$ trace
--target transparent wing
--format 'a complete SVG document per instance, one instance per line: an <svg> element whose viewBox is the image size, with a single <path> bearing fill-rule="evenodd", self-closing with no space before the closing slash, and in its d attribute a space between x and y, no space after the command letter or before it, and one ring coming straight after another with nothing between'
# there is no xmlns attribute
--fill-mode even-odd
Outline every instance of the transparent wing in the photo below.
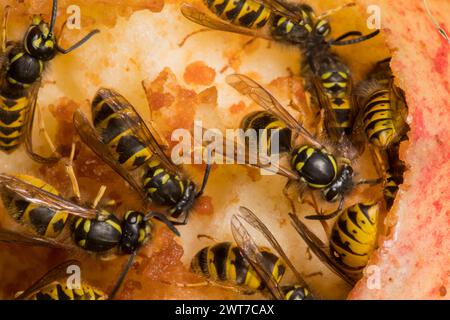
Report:
<svg viewBox="0 0 450 320"><path fill-rule="evenodd" d="M300 134L311 144L315 147L322 149L326 148L290 114L278 101L275 97L272 96L269 92L256 82L245 75L237 74L233 74L226 77L227 83L242 94L248 97L267 111L271 113L283 121L292 130Z"/></svg>
<svg viewBox="0 0 450 320"><path fill-rule="evenodd" d="M243 225L239 220L237 216L233 215L231 222L231 228L233 236L239 248L246 260L250 263L267 286L270 291L275 299L282 300L284 296L278 284L275 280L272 275L271 270L265 270L266 263L264 257L255 243L248 232Z"/></svg>
<svg viewBox="0 0 450 320"><path fill-rule="evenodd" d="M68 260L56 266L49 271L44 275L37 281L22 293L14 299L19 300L24 300L31 296L34 293L54 282L65 278L68 276L67 272L67 268L72 265L80 265L80 262L76 260Z"/></svg>
<svg viewBox="0 0 450 320"><path fill-rule="evenodd" d="M97 93L103 100L107 101L109 105L115 113L117 117L121 119L144 144L149 147L154 154L158 157L164 167L174 173L178 173L180 171L178 167L174 165L168 156L164 152L151 132L148 128L145 122L141 117L136 110L124 97L114 90L102 88Z"/></svg>
<svg viewBox="0 0 450 320"><path fill-rule="evenodd" d="M289 267L296 277L299 284L303 286L307 286L306 282L290 260L278 242L275 237L261 220L249 209L244 206L239 207L240 216L248 223L253 227L263 234L266 239L268 240L271 245L282 258Z"/></svg>
<svg viewBox="0 0 450 320"><path fill-rule="evenodd" d="M16 232L0 228L0 242L23 245L26 246L34 246L51 248L56 249L63 249L67 250L72 248L71 246L60 243L52 239L29 234Z"/></svg>
<svg viewBox="0 0 450 320"><path fill-rule="evenodd" d="M295 214L290 213L291 221L294 227L305 242L308 246L321 261L325 264L335 273L348 283L353 286L355 284L355 280L350 277L341 269L339 265L328 252L330 252L328 247L303 223L299 219Z"/></svg>
<svg viewBox="0 0 450 320"><path fill-rule="evenodd" d="M299 178L296 172L287 167L282 165L277 160L274 164L270 158L262 152L259 152L255 155L250 155L244 143L238 140L232 141L223 136L223 141L222 150L211 149L206 140L202 140L203 148L206 149L211 156L215 154L219 155L224 159L229 159L232 163L241 164L255 168L263 169L285 177L298 182ZM206 136L207 129L196 126L194 127L202 131L202 137ZM227 148L233 148L233 153L230 155ZM195 133L193 136L196 137Z"/></svg>
<svg viewBox="0 0 450 320"><path fill-rule="evenodd" d="M84 207L78 205L46 191L26 182L12 176L5 174L0 174L0 187L3 189L2 192L10 192L17 195L26 200L34 204L47 207L57 211L65 211L72 215L78 216L89 219L95 218L97 216L102 214L97 210Z"/></svg>
<svg viewBox="0 0 450 320"><path fill-rule="evenodd" d="M87 118L82 112L81 110L76 110L73 117L73 123L76 130L78 134L84 143L101 159L107 164L117 173L131 185L133 189L139 193L141 197L145 198L145 193L141 185L137 179L126 170L123 167L114 157L111 153L110 149L102 142L96 131L92 126Z"/></svg>
<svg viewBox="0 0 450 320"><path fill-rule="evenodd" d="M42 156L38 154L34 151L33 144L33 135L34 117L37 105L37 100L39 91L41 84L40 79L37 83L33 84L29 98L29 110L26 117L25 129L24 136L26 148L28 153L33 160L40 163L48 163L57 162L60 158L52 156L48 157Z"/></svg>
<svg viewBox="0 0 450 320"><path fill-rule="evenodd" d="M184 16L191 21L195 23L206 27L212 29L222 31L235 33L249 36L254 37L262 38L268 40L274 40L268 34L263 31L259 30L254 30L247 28L241 27L221 20L210 15L204 13L200 11L194 7L188 4L184 3L181 7L181 11Z"/></svg>

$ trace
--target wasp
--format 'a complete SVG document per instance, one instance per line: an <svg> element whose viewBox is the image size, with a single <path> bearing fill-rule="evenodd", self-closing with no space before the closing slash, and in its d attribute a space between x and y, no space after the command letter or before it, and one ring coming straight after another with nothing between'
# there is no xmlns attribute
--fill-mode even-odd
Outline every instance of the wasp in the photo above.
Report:
<svg viewBox="0 0 450 320"><path fill-rule="evenodd" d="M162 206L168 207L168 214L176 224L187 224L188 214L194 203L195 199L202 195L206 186L211 167L208 163L206 168L201 188L198 191L194 182L184 176L180 170L167 156L155 136L135 109L122 95L111 89L99 89L92 102L93 127L86 116L79 110L75 112L73 122L76 130L84 143L121 176L139 193L144 200ZM137 178L136 170L143 167L143 173Z"/></svg>
<svg viewBox="0 0 450 320"><path fill-rule="evenodd" d="M285 189L285 196L288 188L295 182L300 185L300 196L306 188L313 190L321 190L324 199L329 202L339 201L338 209L329 214L309 217L316 219L327 219L335 217L343 208L345 196L352 191L354 187L364 184L378 184L381 179L354 181L354 171L351 162L356 153L350 143L340 147L339 157L335 156L328 148L318 140L282 106L280 102L259 84L245 75L235 74L226 77L227 83L243 95L248 97L265 110L283 122L296 136L301 135L307 142L291 149L290 158L291 168L267 161L264 163L270 163L271 168L266 164L259 162L251 165L261 168L271 170L289 179ZM339 158L341 163L337 163Z"/></svg>
<svg viewBox="0 0 450 320"><path fill-rule="evenodd" d="M28 152L35 161L46 163L56 161L58 157L45 157L37 154L33 151L32 136L33 125L39 90L43 73L46 69L49 62L58 54L68 54L85 43L100 30L93 30L78 42L66 49L60 47L54 33L58 7L57 0L53 0L53 6L50 24L44 21L41 16L34 16L22 42L7 40L6 35L9 7L5 8L4 12L1 55L2 55L1 64L2 76L0 82L0 150L7 152L15 151L24 141ZM56 151L47 134L47 139L54 152Z"/></svg>
<svg viewBox="0 0 450 320"><path fill-rule="evenodd" d="M293 225L299 234L319 259L323 262L334 272L347 282L352 285L362 276L362 271L367 264L370 256L376 247L379 213L379 205L376 203L368 202L366 203L359 203L349 207L342 212L338 217L331 230L329 237L329 245L324 244L304 223L300 221L296 214L290 213L291 220Z"/></svg>
<svg viewBox="0 0 450 320"><path fill-rule="evenodd" d="M399 150L400 144L398 143L391 146L387 151L387 163L389 167L386 173L385 182L383 193L386 205L386 207L388 210L392 207L400 186L404 181L403 175L406 170L406 166L404 162L400 159L399 154Z"/></svg>
<svg viewBox="0 0 450 320"><path fill-rule="evenodd" d="M27 176L16 176L0 174L0 194L5 206L10 214L17 220L26 224L36 231L33 235L16 233L4 230L0 230L0 241L9 242L71 250L76 246L88 252L96 253L102 256L109 256L114 249L120 254L129 254L130 256L112 294L114 297L140 248L150 240L154 226L151 219L156 218L165 223L176 235L180 234L164 216L156 212L150 212L146 214L136 211L128 211L121 222L114 214L106 210L87 207L62 198L55 188L39 179ZM70 232L75 246L66 242L63 236L53 237L60 234L71 217L71 228Z"/></svg>
<svg viewBox="0 0 450 320"><path fill-rule="evenodd" d="M218 283L225 283L242 289L247 294L268 289L273 298L281 300L312 300L313 296L302 276L293 265L274 236L259 218L248 208L239 207L240 215L233 215L231 226L232 233L236 244L229 242L222 242L204 248L197 253L191 263L191 271L205 277L209 282ZM280 256L275 255L268 248L257 246L248 231L242 223L241 219L245 220L253 227L263 234ZM280 283L286 271L287 266L293 271L299 284L285 286L281 286ZM187 286L197 286L197 284Z"/></svg>
<svg viewBox="0 0 450 320"><path fill-rule="evenodd" d="M407 108L405 97L403 91L394 84L394 77L389 65L390 57L377 63L366 79L359 84L355 92L360 110L354 125L352 136L355 144L362 150L367 142L373 151L378 170L382 172L386 172L385 157L382 153L387 150L392 146L406 139L406 135L410 127L406 124Z"/></svg>
<svg viewBox="0 0 450 320"><path fill-rule="evenodd" d="M108 295L100 290L92 286L87 283L83 282L76 286L69 285L67 281L67 271L70 266L76 265L80 265L80 262L76 260L68 260L54 267L28 288L25 291L17 293L15 299L18 300L104 300L108 299Z"/></svg>
<svg viewBox="0 0 450 320"><path fill-rule="evenodd" d="M378 35L379 30L363 36L360 31L351 31L344 34L335 39L329 39L331 32L331 25L325 18L353 4L347 4L317 16L311 7L305 4L296 4L273 0L265 0L261 2L252 0L232 1L213 1L205 1L209 10L219 18L216 18L204 13L189 5L184 4L181 9L183 15L189 20L212 29L236 33L269 40L274 40L299 47L305 59L302 68L302 72L307 81L307 89L313 93L314 103L324 110L327 133L334 142L340 142L342 137L350 134L355 114L351 93L353 87L350 70L344 62L329 49L333 46L341 46L354 44L368 40ZM354 38L344 40L350 37Z"/></svg>

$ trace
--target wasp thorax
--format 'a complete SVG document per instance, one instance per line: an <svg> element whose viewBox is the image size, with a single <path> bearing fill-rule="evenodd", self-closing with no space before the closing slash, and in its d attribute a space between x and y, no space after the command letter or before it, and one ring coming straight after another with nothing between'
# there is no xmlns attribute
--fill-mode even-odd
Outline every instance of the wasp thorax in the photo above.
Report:
<svg viewBox="0 0 450 320"><path fill-rule="evenodd" d="M150 235L151 231L151 222L146 220L144 214L140 212L134 211L128 211L125 215L124 220L122 224L122 228L121 249L124 253L131 253L135 251L138 247L147 241Z"/></svg>
<svg viewBox="0 0 450 320"><path fill-rule="evenodd" d="M333 155L329 154L324 151L305 145L304 145L294 150L292 160L292 166L298 173L303 181L305 181L311 188L322 189L330 185L335 179L337 172L337 165L336 160Z"/></svg>
<svg viewBox="0 0 450 320"><path fill-rule="evenodd" d="M50 32L49 25L43 21L41 17L37 16L33 18L33 23L28 30L25 36L24 41L24 45L26 50L28 54L38 59L46 61L51 60L56 54L56 40L54 34Z"/></svg>
<svg viewBox="0 0 450 320"><path fill-rule="evenodd" d="M319 36L325 37L330 34L331 30L331 27L328 21L324 20L319 20L316 25L314 29L315 34Z"/></svg>

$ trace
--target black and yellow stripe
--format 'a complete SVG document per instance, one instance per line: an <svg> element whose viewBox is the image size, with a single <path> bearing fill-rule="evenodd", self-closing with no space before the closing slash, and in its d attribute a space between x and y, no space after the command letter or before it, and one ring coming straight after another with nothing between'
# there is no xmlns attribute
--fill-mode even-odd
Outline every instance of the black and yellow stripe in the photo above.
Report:
<svg viewBox="0 0 450 320"><path fill-rule="evenodd" d="M384 149L388 147L398 136L398 135L394 121L394 116L391 103L390 90L388 89L382 89L371 94L364 107L364 111L363 120L365 132L370 143L379 148Z"/></svg>
<svg viewBox="0 0 450 320"><path fill-rule="evenodd" d="M204 248L198 252L191 262L191 270L195 273L202 275L209 280L215 282L223 282L250 290L262 290L265 286L263 281L255 270L242 255L238 247L230 242L223 242ZM270 270L274 280L279 284L285 272L285 265L278 257L271 253L268 249L260 248L262 254L266 260L265 270Z"/></svg>
<svg viewBox="0 0 450 320"><path fill-rule="evenodd" d="M251 28L261 28L265 26L269 20L272 14L271 10L262 4L252 0L205 0L205 3L212 12L221 19L242 27Z"/></svg>
<svg viewBox="0 0 450 320"><path fill-rule="evenodd" d="M330 109L334 112L333 123L327 123L327 126L332 127L339 135L344 134L349 134L352 127L352 109L350 93L351 94L350 72L342 70L332 69L320 74L321 83L325 97L323 97L329 101ZM327 121L332 121L332 119L327 119Z"/></svg>
<svg viewBox="0 0 450 320"><path fill-rule="evenodd" d="M7 152L11 152L19 146L23 139L22 139L25 127L27 115L29 110L29 100L27 96L20 97L15 99L7 97L5 93L0 93L0 149Z"/></svg>
<svg viewBox="0 0 450 320"><path fill-rule="evenodd" d="M343 270L350 275L359 275L368 262L370 255L376 247L378 225L379 208L378 204L368 203L360 203L346 209L338 218L333 227L330 240L330 250L331 254L341 266Z"/></svg>
<svg viewBox="0 0 450 320"><path fill-rule="evenodd" d="M60 234L65 227L69 214L63 211L57 211L44 206L37 205L29 202L17 196L12 195L5 191L2 195L3 201L10 215L20 222L30 226L40 235L47 237L54 238ZM59 195L59 192L52 186L37 178L26 175L18 175L15 177L34 186L57 196Z"/></svg>
<svg viewBox="0 0 450 320"><path fill-rule="evenodd" d="M312 300L314 299L312 294L306 287L298 285L291 285L293 286L288 286L282 287L282 290L284 294L284 300Z"/></svg>
<svg viewBox="0 0 450 320"><path fill-rule="evenodd" d="M279 134L278 136L279 138L278 144L279 148L278 153L289 152L291 149L291 142L292 134L291 130L287 127L285 123L276 117L271 113L264 111L256 111L246 116L243 120L241 126L245 130L252 129L257 131L258 137L258 143L261 143L259 139L264 136L267 138L263 141L265 150L271 152L272 142L271 136L273 131L278 130Z"/></svg>
<svg viewBox="0 0 450 320"><path fill-rule="evenodd" d="M47 286L34 293L27 298L30 300L106 300L108 296L103 292L87 284L82 283L79 289L69 288L66 283L59 282L55 282Z"/></svg>
<svg viewBox="0 0 450 320"><path fill-rule="evenodd" d="M149 160L153 154L149 148L133 133L133 129L119 117L113 108L109 103L114 100L119 102L125 99L120 95L114 93L116 92L111 91L112 96L105 99L100 95L96 95L92 104L93 123L103 142L108 146L118 162L127 170L133 170L141 166ZM123 107L129 104L124 100Z"/></svg>

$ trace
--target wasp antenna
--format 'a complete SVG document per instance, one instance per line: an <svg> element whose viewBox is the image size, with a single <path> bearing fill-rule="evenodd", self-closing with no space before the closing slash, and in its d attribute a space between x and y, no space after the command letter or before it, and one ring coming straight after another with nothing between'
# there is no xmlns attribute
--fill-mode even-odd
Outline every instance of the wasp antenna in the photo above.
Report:
<svg viewBox="0 0 450 320"><path fill-rule="evenodd" d="M377 30L371 33L357 38L344 41L337 40L342 37L345 35L349 36L346 34L345 34L337 39L329 41L329 44L335 46L342 46L355 44L366 41L376 36L380 33L380 30Z"/></svg>
<svg viewBox="0 0 450 320"><path fill-rule="evenodd" d="M137 256L138 250L135 250L130 256L124 268L121 273L112 290L109 295L109 300L113 300L115 296L120 288L127 274L133 263L136 256Z"/></svg>
<svg viewBox="0 0 450 320"><path fill-rule="evenodd" d="M53 4L51 20L49 30L49 37L51 37L52 36L56 21L57 16L58 4L57 0L53 0Z"/></svg>
<svg viewBox="0 0 450 320"><path fill-rule="evenodd" d="M100 30L96 29L95 29L90 32L82 39L70 47L71 48L65 49L61 48L57 43L57 46L56 47L59 53L60 52L62 54L67 54L74 50L78 48L89 40L91 37L100 32Z"/></svg>

